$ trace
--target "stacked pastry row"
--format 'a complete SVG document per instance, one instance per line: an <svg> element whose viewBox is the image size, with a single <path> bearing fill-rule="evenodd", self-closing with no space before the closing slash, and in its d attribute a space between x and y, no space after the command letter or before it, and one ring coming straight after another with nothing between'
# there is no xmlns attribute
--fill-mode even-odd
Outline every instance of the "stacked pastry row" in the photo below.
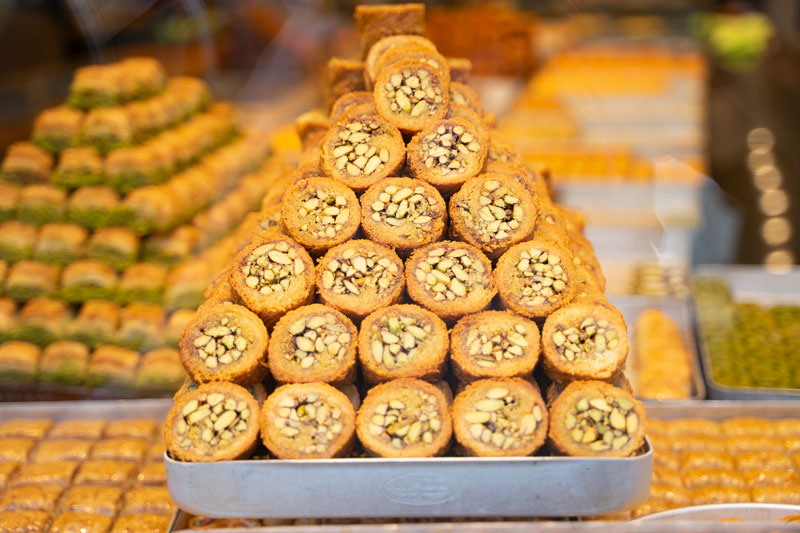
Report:
<svg viewBox="0 0 800 533"><path fill-rule="evenodd" d="M0 531L60 532L83 531L124 533L167 531L175 507L169 498L163 461L164 442L155 433L159 421L152 419L130 419L114 421L87 419L58 421L35 418L5 420L0 425Z"/></svg>
<svg viewBox="0 0 800 533"><path fill-rule="evenodd" d="M263 232L236 256L184 332L180 346L182 361L197 388L179 395L164 427L168 446L174 457L195 462L246 457L260 442L278 458L316 458L348 455L358 443L368 454L387 457L428 457L447 453L455 436L454 452L476 455L531 455L548 442L548 451L569 455L624 456L636 453L644 441L644 410L628 391L614 385L626 383L621 373L627 356L627 332L622 316L602 295L604 281L590 244L581 234L582 217L552 202L546 179L522 167L516 152L489 129L477 94L465 84L452 81L449 62L421 35L424 5L359 6L355 13L363 37L369 41L364 62L334 61L329 72L330 91L343 93L332 104L329 118L318 112L301 117L297 126L305 149L300 166L283 191L279 227ZM247 389L269 378L280 384L261 404ZM538 365L543 371L542 385L548 387L546 404L532 375Z"/></svg>

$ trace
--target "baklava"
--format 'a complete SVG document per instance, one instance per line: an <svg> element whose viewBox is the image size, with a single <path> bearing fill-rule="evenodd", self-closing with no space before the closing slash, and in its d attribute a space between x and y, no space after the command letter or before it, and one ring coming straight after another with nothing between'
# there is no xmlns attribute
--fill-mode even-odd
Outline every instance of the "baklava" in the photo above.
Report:
<svg viewBox="0 0 800 533"><path fill-rule="evenodd" d="M419 378L431 382L439 382L446 369L446 361L449 345L447 327L443 321L433 313L416 305L407 304L386 306L375 311L362 320L358 337L359 359L366 382L372 384L399 378Z"/></svg>
<svg viewBox="0 0 800 533"><path fill-rule="evenodd" d="M365 90L364 79L364 63L358 60L344 59L336 57L332 57L327 63L324 74L325 80L325 102L326 110L330 110L334 102L342 95L351 92Z"/></svg>
<svg viewBox="0 0 800 533"><path fill-rule="evenodd" d="M107 263L116 269L121 270L135 263L139 254L140 244L138 236L130 229L118 227L107 227L96 230L89 240L87 247L87 258Z"/></svg>
<svg viewBox="0 0 800 533"><path fill-rule="evenodd" d="M17 209L21 187L12 183L0 181L0 222L15 218L16 216Z"/></svg>
<svg viewBox="0 0 800 533"><path fill-rule="evenodd" d="M141 351L153 349L163 344L163 330L166 320L166 315L164 310L160 305L154 304L135 302L122 309L120 316L120 326L117 332L117 340L120 345Z"/></svg>
<svg viewBox="0 0 800 533"><path fill-rule="evenodd" d="M101 440L95 443L91 452L90 459L107 459L125 461L130 461L137 464L142 463L148 448L148 442L142 439L129 437L113 437Z"/></svg>
<svg viewBox="0 0 800 533"><path fill-rule="evenodd" d="M61 285L60 296L71 303L81 303L90 300L113 300L117 286L118 278L117 274L111 266L101 261L83 260L72 263L64 268Z"/></svg>
<svg viewBox="0 0 800 533"><path fill-rule="evenodd" d="M17 209L17 216L21 221L38 226L48 223L61 221L65 217L67 197L64 190L48 185L29 185L21 189Z"/></svg>
<svg viewBox="0 0 800 533"><path fill-rule="evenodd" d="M408 4L384 5L359 5L355 7L354 15L360 40L362 57L366 56L375 43L385 37L393 35L423 35L425 31L425 5L421 3L406 3Z"/></svg>
<svg viewBox="0 0 800 533"><path fill-rule="evenodd" d="M95 440L101 437L106 424L105 420L99 419L74 419L60 422L55 424L48 435L49 439L78 439Z"/></svg>
<svg viewBox="0 0 800 533"><path fill-rule="evenodd" d="M139 360L139 353L132 350L112 345L101 345L92 354L88 369L90 383L111 386L120 386L127 387L133 385L136 370Z"/></svg>
<svg viewBox="0 0 800 533"><path fill-rule="evenodd" d="M152 438L158 428L158 422L151 418L134 418L130 419L124 419L109 421L104 428L104 435L106 438L127 437L148 440Z"/></svg>
<svg viewBox="0 0 800 533"><path fill-rule="evenodd" d="M449 91L450 80L448 69L432 66L427 59L419 58L410 58L389 64L376 74L373 92L376 109L381 117L398 129L406 133L413 133L421 131L435 122L444 118L448 108L450 98Z"/></svg>
<svg viewBox="0 0 800 533"><path fill-rule="evenodd" d="M389 51L399 48L414 47L420 47L428 50L432 52L437 52L436 46L428 39L420 35L406 34L399 34L384 37L375 42L369 49L364 60L364 79L367 90L372 90L374 86L374 81L376 77L378 64L383 55ZM333 117L336 106L335 104L330 114ZM372 96L370 93L370 104L372 101Z"/></svg>
<svg viewBox="0 0 800 533"><path fill-rule="evenodd" d="M163 296L165 309L169 311L177 309L197 309L204 301L203 293L212 276L211 266L208 262L201 259L193 259L182 262L170 269L166 281L166 288Z"/></svg>
<svg viewBox="0 0 800 533"><path fill-rule="evenodd" d="M70 485L73 476L77 468L80 463L76 461L66 461L62 460L42 463L32 463L21 465L14 480L12 482L12 486L49 485L54 485L64 488Z"/></svg>
<svg viewBox="0 0 800 533"><path fill-rule="evenodd" d="M18 339L44 346L51 343L65 335L72 317L71 310L63 301L47 298L34 298L24 305L21 309L16 330Z"/></svg>
<svg viewBox="0 0 800 533"><path fill-rule="evenodd" d="M52 421L47 418L11 418L0 424L0 437L27 437L37 439L42 439L47 433L52 426Z"/></svg>
<svg viewBox="0 0 800 533"><path fill-rule="evenodd" d="M0 224L0 258L11 263L16 263L33 257L38 237L38 231L36 227L16 220L9 220Z"/></svg>
<svg viewBox="0 0 800 533"><path fill-rule="evenodd" d="M122 488L110 486L108 487L87 485L89 486L76 486L67 490L62 499L60 507L63 512L70 512L89 513L112 517L116 515L118 509L124 493Z"/></svg>
<svg viewBox="0 0 800 533"><path fill-rule="evenodd" d="M137 468L136 464L128 461L108 460L87 460L81 464L73 480L73 485L126 486L133 477Z"/></svg>
<svg viewBox="0 0 800 533"><path fill-rule="evenodd" d="M41 351L37 345L27 342L11 340L0 344L0 382L13 383L28 383L36 380L39 368L39 362Z"/></svg>
<svg viewBox="0 0 800 533"><path fill-rule="evenodd" d="M143 513L138 514L131 514L119 517L114 524L111 533L163 533L168 531L172 518L172 516Z"/></svg>
<svg viewBox="0 0 800 533"><path fill-rule="evenodd" d="M172 348L157 348L146 353L142 356L135 383L138 389L166 391L172 392L178 389L186 378L186 372L181 362L179 352Z"/></svg>
<svg viewBox="0 0 800 533"><path fill-rule="evenodd" d="M366 91L355 91L342 94L334 103L330 112L330 121L334 123L338 122L342 117L352 109L358 108L360 114L364 109L364 114L370 114L374 115L378 112L374 108L372 92ZM321 145L321 138L316 142ZM305 150L312 148L303 146Z"/></svg>
<svg viewBox="0 0 800 533"><path fill-rule="evenodd" d="M71 327L70 339L83 343L92 348L102 344L108 343L114 338L119 325L120 308L117 304L104 300L88 300L81 307Z"/></svg>
<svg viewBox="0 0 800 533"><path fill-rule="evenodd" d="M0 512L0 530L4 533L17 533L21 532L28 533L44 533L48 531L48 527L51 521L51 514L45 511L35 510L28 510L26 511L14 511Z"/></svg>
<svg viewBox="0 0 800 533"><path fill-rule="evenodd" d="M162 514L172 516L176 510L175 506L170 499L168 490L166 486L160 487L137 487L132 489L126 493L124 504L120 512L122 514L145 513Z"/></svg>
<svg viewBox="0 0 800 533"><path fill-rule="evenodd" d="M8 489L0 500L0 511L12 511L39 510L54 514L56 509L59 498L64 490L61 486L53 484L42 484L22 486Z"/></svg>
<svg viewBox="0 0 800 533"><path fill-rule="evenodd" d="M149 463L142 467L137 475L136 481L138 485L151 486L166 486L167 480L165 464L159 459L158 461Z"/></svg>
<svg viewBox="0 0 800 533"><path fill-rule="evenodd" d="M36 444L36 439L27 437L0 437L0 462L6 462L25 463L31 450Z"/></svg>
<svg viewBox="0 0 800 533"><path fill-rule="evenodd" d="M450 72L452 83L457 83L467 85L470 83L472 70L473 66L471 61L466 58L447 57L447 62ZM452 98L451 100L451 106L452 104Z"/></svg>
<svg viewBox="0 0 800 533"><path fill-rule="evenodd" d="M102 184L104 180L104 171L103 160L99 153L91 147L66 148L59 156L58 164L52 173L51 180L52 184L67 189L74 189Z"/></svg>
<svg viewBox="0 0 800 533"><path fill-rule="evenodd" d="M180 309L171 313L168 318L164 331L164 341L167 346L178 347L182 333L186 326L190 323L194 316L196 310L188 309Z"/></svg>
<svg viewBox="0 0 800 533"><path fill-rule="evenodd" d="M71 194L67 206L67 219L71 222L90 229L97 229L109 225L120 204L119 196L112 188L105 186L95 186L93 187L81 187Z"/></svg>
<svg viewBox="0 0 800 533"><path fill-rule="evenodd" d="M124 107L110 107L106 108L95 108L88 111L82 123L79 138L79 144L92 146L98 150L101 154L106 155L113 150L128 146L134 142L134 128L129 111Z"/></svg>
<svg viewBox="0 0 800 533"><path fill-rule="evenodd" d="M4 181L21 184L48 183L53 165L53 156L29 142L24 141L10 144L0 167L0 177Z"/></svg>
<svg viewBox="0 0 800 533"><path fill-rule="evenodd" d="M30 459L32 463L48 463L56 461L69 461L80 462L88 459L92 446L95 444L90 440L70 438L64 439L60 439L49 438L49 439L41 441L32 453Z"/></svg>
<svg viewBox="0 0 800 533"><path fill-rule="evenodd" d="M76 224L46 224L41 228L34 252L34 258L39 261L63 266L82 258L86 242L88 238L88 230Z"/></svg>
<svg viewBox="0 0 800 533"><path fill-rule="evenodd" d="M156 304L161 302L168 274L168 270L165 266L154 263L137 263L128 267L123 271L116 295L119 303L123 305L135 302Z"/></svg>
<svg viewBox="0 0 800 533"><path fill-rule="evenodd" d="M54 295L57 289L61 271L60 267L30 260L15 263L10 269L6 281L6 295L20 302L26 302L34 298Z"/></svg>
<svg viewBox="0 0 800 533"><path fill-rule="evenodd" d="M13 338L17 322L17 304L13 299L2 297L4 298L0 298L0 343L4 342Z"/></svg>
<svg viewBox="0 0 800 533"><path fill-rule="evenodd" d="M41 365L41 374L42 380L62 384L75 385L83 382L86 372L90 354L89 349L85 344L68 340L59 340L48 345L44 350Z"/></svg>

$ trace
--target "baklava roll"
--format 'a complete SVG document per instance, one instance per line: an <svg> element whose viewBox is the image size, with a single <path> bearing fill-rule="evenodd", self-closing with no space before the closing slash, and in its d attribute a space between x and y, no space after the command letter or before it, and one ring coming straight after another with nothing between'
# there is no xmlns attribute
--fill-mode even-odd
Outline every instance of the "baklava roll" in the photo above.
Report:
<svg viewBox="0 0 800 533"><path fill-rule="evenodd" d="M453 401L453 427L456 440L468 456L490 456L504 457L533 455L544 443L547 436L548 423L546 406L537 387L526 380L519 378L508 378L504 379L485 379L476 381L468 385Z"/></svg>
<svg viewBox="0 0 800 533"><path fill-rule="evenodd" d="M446 204L437 190L425 181L408 178L386 178L372 185L362 196L361 224L370 240L394 248L397 253L404 257L420 246L439 240L444 233L447 216Z"/></svg>
<svg viewBox="0 0 800 533"><path fill-rule="evenodd" d="M112 517L116 515L120 503L124 494L122 488L118 487L88 486L76 486L69 489L64 495L61 502L61 510L65 512L70 512L89 513Z"/></svg>
<svg viewBox="0 0 800 533"><path fill-rule="evenodd" d="M371 48L382 38L393 35L425 35L425 5L421 3L408 3L393 5L359 5L355 7L354 15L360 40L362 57L366 57Z"/></svg>
<svg viewBox="0 0 800 533"><path fill-rule="evenodd" d="M446 361L449 345L447 326L439 317L427 310L415 305L406 304L386 306L375 311L362 320L358 337L359 359L366 383L372 384L389 381L398 378L419 378L431 382L439 382L446 369Z"/></svg>
<svg viewBox="0 0 800 533"><path fill-rule="evenodd" d="M355 443L355 411L347 396L335 388L325 383L311 382L305 383L284 385L275 390L263 404L260 419L262 440L267 449L279 459L318 459L347 456Z"/></svg>
<svg viewBox="0 0 800 533"><path fill-rule="evenodd" d="M449 72L430 65L426 60L417 58L398 61L387 66L377 74L373 91L376 108L381 117L400 130L406 133L419 132L445 116L450 101L449 88L450 83Z"/></svg>
<svg viewBox="0 0 800 533"><path fill-rule="evenodd" d="M194 381L201 383L212 381L232 381L246 386L262 380L267 373L266 354L269 338L267 331L259 317L244 307L233 304L217 304L200 309L185 330L180 343L181 358L187 371Z"/></svg>
<svg viewBox="0 0 800 533"><path fill-rule="evenodd" d="M351 92L365 90L364 79L364 63L360 61L333 57L327 63L325 71L325 102L326 110L330 111L335 101L344 94Z"/></svg>
<svg viewBox="0 0 800 533"><path fill-rule="evenodd" d="M10 298L0 298L0 343L4 342L13 338L17 323L17 303Z"/></svg>
<svg viewBox="0 0 800 533"><path fill-rule="evenodd" d="M521 164L521 157L510 141L497 130L493 129L490 132L490 142L486 160L489 161L502 161L517 164Z"/></svg>
<svg viewBox="0 0 800 533"><path fill-rule="evenodd" d="M6 281L6 295L19 302L26 302L34 298L52 295L56 292L61 271L60 267L49 265L35 261L27 260L16 263L10 268Z"/></svg>
<svg viewBox="0 0 800 533"><path fill-rule="evenodd" d="M81 303L93 299L113 300L118 280L117 275L113 268L103 261L92 261L86 260L73 263L64 268L60 293L61 297L71 303Z"/></svg>
<svg viewBox="0 0 800 533"><path fill-rule="evenodd" d="M408 378L393 380L376 386L369 390L358 412L356 420L356 429L359 440L368 454L381 457L430 457L443 455L449 448L452 431L452 423L450 407L444 394L434 385L421 380Z"/></svg>
<svg viewBox="0 0 800 533"><path fill-rule="evenodd" d="M628 351L627 326L621 313L605 306L584 302L565 305L549 315L545 321L542 332L543 370L552 381L561 382L583 379L609 380L624 369Z"/></svg>
<svg viewBox="0 0 800 533"><path fill-rule="evenodd" d="M483 115L484 110L481 99L477 92L466 84L458 82L452 80L452 73L451 73L450 96L450 102L455 104L467 106L473 110L479 115Z"/></svg>
<svg viewBox="0 0 800 533"><path fill-rule="evenodd" d="M464 241L481 249L491 259L498 258L513 245L531 238L538 212L535 197L513 178L497 174L484 174L468 180L451 198L449 203L450 231L454 238Z"/></svg>
<svg viewBox="0 0 800 533"><path fill-rule="evenodd" d="M49 439L73 439L96 440L100 438L106 425L105 420L99 419L72 419L56 423L53 427L48 435Z"/></svg>
<svg viewBox="0 0 800 533"><path fill-rule="evenodd" d="M64 336L72 317L71 310L63 301L47 298L34 298L25 304L21 309L16 332L19 340L27 341L44 346Z"/></svg>
<svg viewBox="0 0 800 533"><path fill-rule="evenodd" d="M513 178L529 192L540 199L538 203L547 202L546 206L553 206L546 188L541 181L538 174L519 165L509 162L496 160L490 161L486 160L481 174L497 174ZM540 212L544 206L540 205ZM551 210L555 213L555 207Z"/></svg>
<svg viewBox="0 0 800 533"><path fill-rule="evenodd" d="M90 229L97 229L109 225L120 204L119 196L112 188L105 186L97 186L95 187L82 187L73 192L68 201L66 219L72 222Z"/></svg>
<svg viewBox="0 0 800 533"><path fill-rule="evenodd" d="M358 193L362 192L376 182L388 176L396 175L405 162L406 150L400 131L388 122L376 115L354 116L344 115L336 125L329 130L322 142L321 168L325 175L340 181Z"/></svg>
<svg viewBox="0 0 800 533"><path fill-rule="evenodd" d="M0 531L10 533L14 532L37 533L44 533L48 531L52 518L49 512L38 510L22 510L18 511L8 511L0 512Z"/></svg>
<svg viewBox="0 0 800 533"><path fill-rule="evenodd" d="M168 451L177 460L192 462L205 462L231 460L248 456L257 445L259 430L259 406L253 396L240 386L231 383L215 382L201 385L197 389L177 397L164 425L164 434Z"/></svg>
<svg viewBox="0 0 800 533"><path fill-rule="evenodd" d="M46 224L41 228L34 252L34 258L39 261L63 266L78 260L83 256L86 242L88 238L88 231L79 225L71 224Z"/></svg>
<svg viewBox="0 0 800 533"><path fill-rule="evenodd" d="M455 192L470 178L478 174L484 166L488 145L488 137L486 128L461 118L450 118L430 122L424 129L414 136L408 146L407 164L414 177L425 180L433 185L445 196L449 196Z"/></svg>
<svg viewBox="0 0 800 533"><path fill-rule="evenodd" d="M311 304L289 312L278 321L274 328L269 342L268 359L270 372L276 381L283 383L297 383L320 382L344 385L352 382L356 372L356 337L358 332L353 324L345 315L330 307L319 304Z"/></svg>
<svg viewBox="0 0 800 533"><path fill-rule="evenodd" d="M33 257L37 241L39 237L38 229L34 226L14 220L9 220L0 224L0 258L11 263L16 263Z"/></svg>
<svg viewBox="0 0 800 533"><path fill-rule="evenodd" d="M34 121L31 141L40 148L54 155L71 146L78 136L83 118L83 113L76 109L64 105L47 109L39 113Z"/></svg>
<svg viewBox="0 0 800 533"><path fill-rule="evenodd" d="M256 400L260 407L268 396L266 388L262 382L257 382L249 386L244 387ZM187 377L181 386L174 395L173 398L176 399L180 396L186 393L197 389L199 385L189 377Z"/></svg>
<svg viewBox="0 0 800 533"><path fill-rule="evenodd" d="M447 57L447 62L450 72L451 78L451 82L467 85L470 83L473 66L471 61L466 58Z"/></svg>
<svg viewBox="0 0 800 533"><path fill-rule="evenodd" d="M186 372L182 364L179 352L172 348L158 348L145 353L142 357L136 377L135 385L138 389L153 390L171 392L176 391L186 379Z"/></svg>
<svg viewBox="0 0 800 533"><path fill-rule="evenodd" d="M21 190L18 204L17 215L20 221L39 226L51 222L59 222L65 217L67 197L64 190L48 185L28 185Z"/></svg>
<svg viewBox="0 0 800 533"><path fill-rule="evenodd" d="M122 309L120 316L120 327L117 333L117 341L122 346L141 351L147 351L163 344L163 329L167 318L164 310L160 305L135 302Z"/></svg>
<svg viewBox="0 0 800 533"><path fill-rule="evenodd" d="M371 113L365 111L364 114L377 115L374 105L373 94L369 91L353 91L341 95L334 103L330 112L330 122L335 123L341 120L345 113L349 113L350 109L359 108L359 113L362 110L371 110ZM304 145L304 150L309 148Z"/></svg>
<svg viewBox="0 0 800 533"><path fill-rule="evenodd" d="M101 345L92 354L88 369L90 383L99 385L131 387L134 383L136 370L139 362L139 352L113 345Z"/></svg>
<svg viewBox="0 0 800 533"><path fill-rule="evenodd" d="M285 191L281 205L281 221L284 231L313 255L320 255L330 248L353 238L359 227L361 212L359 202L352 190L342 183L334 179L322 177L315 177L298 181Z"/></svg>
<svg viewBox="0 0 800 533"><path fill-rule="evenodd" d="M85 378L90 355L89 349L85 344L68 340L59 340L48 345L44 350L41 365L41 380L59 384L72 385L81 384Z"/></svg>
<svg viewBox="0 0 800 533"><path fill-rule="evenodd" d="M108 460L90 460L82 462L73 480L73 485L126 486L133 477L137 469L137 464L128 461Z"/></svg>
<svg viewBox="0 0 800 533"><path fill-rule="evenodd" d="M340 311L357 322L370 313L381 307L399 302L402 297L404 285L403 264L397 255L388 247L366 240L352 240L330 249L318 262L316 277L317 288L322 302Z"/></svg>
<svg viewBox="0 0 800 533"><path fill-rule="evenodd" d="M69 338L93 348L99 345L111 342L114 338L119 325L120 308L117 304L106 300L99 299L86 301L81 307L71 327Z"/></svg>
<svg viewBox="0 0 800 533"><path fill-rule="evenodd" d="M632 455L644 444L645 434L645 413L642 404L629 393L604 382L596 381L573 381L554 401L550 410L550 420L549 441L553 450L560 454L572 456L623 457Z"/></svg>
<svg viewBox="0 0 800 533"><path fill-rule="evenodd" d="M4 222L10 219L15 219L18 205L21 188L20 186L9 182L0 181L0 222Z"/></svg>
<svg viewBox="0 0 800 533"><path fill-rule="evenodd" d="M384 37L375 42L369 49L364 60L364 71L365 85L368 91L372 90L374 86L374 81L378 72L378 64L382 57L388 52L399 48L414 47L420 47L434 53L438 52L433 42L421 35L405 34L397 34ZM333 118L334 110L331 110L331 117ZM370 95L370 103L373 99Z"/></svg>
<svg viewBox="0 0 800 533"><path fill-rule="evenodd" d="M167 267L154 263L137 263L128 267L123 271L117 293L117 301L124 305L134 302L157 303L161 302L166 282L168 271Z"/></svg>
<svg viewBox="0 0 800 533"><path fill-rule="evenodd" d="M481 116L477 114L474 110L464 105L456 104L451 102L446 115L445 116L446 119L450 119L459 118L465 120L478 127L482 128L487 127L485 122ZM486 166L487 160L484 164L484 169Z"/></svg>
<svg viewBox="0 0 800 533"><path fill-rule="evenodd" d="M256 240L236 256L229 274L229 280L238 302L257 314L267 325L271 325L281 316L290 310L311 302L314 296L314 264L305 249L291 239L282 235L270 234Z"/></svg>
<svg viewBox="0 0 800 533"><path fill-rule="evenodd" d="M484 310L489 306L497 291L491 268L491 263L480 250L468 244L454 241L442 241L424 246L413 252L406 263L406 282L409 297L418 304L435 313L447 322L452 323L462 316Z"/></svg>
<svg viewBox="0 0 800 533"><path fill-rule="evenodd" d="M494 273L502 306L526 317L543 319L557 309L571 301L577 289L571 252L561 246L539 238L520 243L513 246L500 257Z"/></svg>
<svg viewBox="0 0 800 533"><path fill-rule="evenodd" d="M166 289L163 296L165 309L169 311L179 309L197 309L204 301L203 293L212 276L209 263L200 259L194 259L182 262L170 269L166 282Z"/></svg>
<svg viewBox="0 0 800 533"><path fill-rule="evenodd" d="M393 46L385 50L377 60L375 67L375 72L379 74L384 70L394 64L400 61L407 61L412 60L421 61L437 71L443 77L449 79L449 70L447 66L447 60L434 48L432 49L430 45L420 45L408 42Z"/></svg>
<svg viewBox="0 0 800 533"><path fill-rule="evenodd" d="M53 156L29 142L24 141L10 144L0 167L0 177L3 181L21 184L32 184L36 183L43 184L48 183L53 164Z"/></svg>
<svg viewBox="0 0 800 533"><path fill-rule="evenodd" d="M315 109L304 113L297 117L295 121L295 130L301 142L301 145L304 150L318 146L322 138L331 125L328 117L323 110Z"/></svg>
<svg viewBox="0 0 800 533"><path fill-rule="evenodd" d="M458 321L452 331L450 349L451 363L454 375L459 381L467 383L484 378L494 378L529 377L536 365L540 352L540 338L538 326L533 322L513 313L505 311L485 311L480 313L468 315Z"/></svg>
<svg viewBox="0 0 800 533"><path fill-rule="evenodd" d="M138 236L130 229L118 227L99 228L90 238L87 248L87 258L105 262L118 270L121 270L133 264L139 255L140 243Z"/></svg>

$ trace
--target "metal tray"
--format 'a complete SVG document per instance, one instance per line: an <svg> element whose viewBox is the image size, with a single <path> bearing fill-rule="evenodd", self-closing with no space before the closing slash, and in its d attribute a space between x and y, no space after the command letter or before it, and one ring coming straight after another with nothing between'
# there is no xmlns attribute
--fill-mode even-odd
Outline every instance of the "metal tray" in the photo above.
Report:
<svg viewBox="0 0 800 533"><path fill-rule="evenodd" d="M695 279L705 277L714 277L725 281L734 300L738 302L751 302L769 306L781 304L800 305L800 268L795 267L785 273L770 273L763 266L699 265L694 272ZM701 323L695 320L699 350L708 395L711 399L730 400L765 400L800 399L800 389L784 389L757 387L736 387L720 384L713 379L709 350L705 343ZM697 317L696 305L694 311Z"/></svg>
<svg viewBox="0 0 800 533"><path fill-rule="evenodd" d="M791 418L800 418L800 402L794 401L777 401L771 400L758 402L710 400L699 402L667 401L663 402L644 402L645 408L649 418L664 420L669 420L681 418L702 418L719 421L735 417L758 417L770 419Z"/></svg>
<svg viewBox="0 0 800 533"><path fill-rule="evenodd" d="M710 521L715 522L732 519L738 521L767 523L765 522L782 522L789 516L796 520L800 515L800 505L740 503L738 504L723 504L692 506L665 511L638 518L633 522L688 521Z"/></svg>
<svg viewBox="0 0 800 533"><path fill-rule="evenodd" d="M652 307L658 308L675 321L681 331L683 343L691 355L692 387L691 396L686 400L703 400L707 394L697 355L690 301L684 298L656 298L636 295L624 296L609 296L609 301L621 311L628 325L629 344L631 348L628 361L628 367L636 392L635 335L635 322L641 312Z"/></svg>
<svg viewBox="0 0 800 533"><path fill-rule="evenodd" d="M523 457L519 458L479 458L449 457L426 459L399 459L365 458L314 460L250 460L209 463L187 463L165 458L170 496L179 507L195 515L222 518L450 517L579 516L604 514L633 508L644 500L649 492L652 463L652 452L648 441L637 456L626 458Z"/></svg>
<svg viewBox="0 0 800 533"><path fill-rule="evenodd" d="M172 399L144 399L142 400L105 400L91 401L13 402L3 403L0 409L0 421L15 418L50 418L57 421L76 419L98 418L108 420L115 420L144 417L164 420L173 403Z"/></svg>

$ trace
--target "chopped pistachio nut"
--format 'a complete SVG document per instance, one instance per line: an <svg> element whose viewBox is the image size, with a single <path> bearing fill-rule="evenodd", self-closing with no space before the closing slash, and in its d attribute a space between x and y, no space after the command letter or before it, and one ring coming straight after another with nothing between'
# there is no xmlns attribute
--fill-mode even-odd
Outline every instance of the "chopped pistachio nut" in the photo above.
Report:
<svg viewBox="0 0 800 533"><path fill-rule="evenodd" d="M640 422L635 410L633 402L623 397L607 396L606 397L584 398L578 401L573 409L567 414L564 422L571 439L576 442L587 444L592 451L618 450L628 443L631 435L637 431Z"/></svg>
<svg viewBox="0 0 800 533"><path fill-rule="evenodd" d="M544 414L541 405L534 405L530 412L517 412L520 408L519 399L508 389L504 387L493 387L487 391L484 397L475 401L473 405L473 410L466 413L464 418L469 424L470 435L484 443L505 450L523 445L528 442L543 419Z"/></svg>
<svg viewBox="0 0 800 533"><path fill-rule="evenodd" d="M205 363L208 368L214 369L221 365L229 364L239 360L244 352L250 344L250 340L243 335L241 328L231 323L229 317L222 317L217 324L204 327L200 329L200 335L196 337L193 343L198 355Z"/></svg>
<svg viewBox="0 0 800 533"><path fill-rule="evenodd" d="M474 359L476 364L484 368L495 368L497 364L505 360L512 360L522 357L528 345L526 337L527 331L523 325L517 324L511 329L503 329L499 330L486 325L484 327L476 326L471 327L467 334L465 344L468 355Z"/></svg>
<svg viewBox="0 0 800 533"><path fill-rule="evenodd" d="M453 125L445 123L439 126L436 132L425 136L420 143L421 152L424 156L425 166L429 169L435 169L439 172L445 174L452 172L464 172L468 165L469 159L482 148L481 143L475 138L473 134L467 131L460 125Z"/></svg>
<svg viewBox="0 0 800 533"><path fill-rule="evenodd" d="M176 421L175 430L180 438L179 447L186 449L193 448L199 453L206 453L227 447L236 435L247 430L251 414L246 402L238 401L234 398L222 393L209 393L189 401L183 406L180 418Z"/></svg>
<svg viewBox="0 0 800 533"><path fill-rule="evenodd" d="M294 350L287 353L285 358L296 361L303 369L311 368L315 363L339 362L347 352L347 347L352 339L345 324L341 323L333 313L327 313L323 315L302 318L290 325L289 332L292 336L292 346Z"/></svg>
<svg viewBox="0 0 800 533"><path fill-rule="evenodd" d="M372 210L371 219L376 222L383 222L391 226L398 227L407 222L412 223L418 234L426 234L431 222L440 215L436 198L426 195L425 187L420 186L413 188L394 185L387 185L377 198L368 208Z"/></svg>
<svg viewBox="0 0 800 533"><path fill-rule="evenodd" d="M535 306L544 304L546 302L553 304L559 301L561 294L567 287L567 274L560 262L560 257L535 248L523 252L516 266L525 283L521 293L522 303Z"/></svg>
<svg viewBox="0 0 800 533"><path fill-rule="evenodd" d="M514 162L516 158L514 154L508 151L501 147L497 146L491 143L487 155L487 161L495 161Z"/></svg>
<svg viewBox="0 0 800 533"><path fill-rule="evenodd" d="M301 275L305 272L306 266L301 258L297 255L296 250L285 241L266 243L251 252L242 268L242 272L245 277L245 282L248 287L266 295L275 292L282 292L288 290L290 283L295 276Z"/></svg>
<svg viewBox="0 0 800 533"><path fill-rule="evenodd" d="M432 330L432 325L426 321L406 316L390 316L383 319L374 330L371 338L370 349L371 354L376 363L381 364L390 370L397 366L403 366L412 360Z"/></svg>
<svg viewBox="0 0 800 533"><path fill-rule="evenodd" d="M298 215L301 220L300 231L309 232L315 237L322 239L333 239L348 221L350 214L350 209L347 205L346 197L324 190L320 189L315 192L309 193L298 209Z"/></svg>
<svg viewBox="0 0 800 533"><path fill-rule="evenodd" d="M369 431L375 437L385 436L391 443L394 448L401 449L406 446L422 443L428 444L432 442L437 433L441 430L442 424L437 407L437 400L435 396L422 391L415 390L401 401L396 399L379 405L374 409L373 414L370 420Z"/></svg>
<svg viewBox="0 0 800 533"><path fill-rule="evenodd" d="M524 216L524 212L520 202L520 198L510 191L497 180L486 180L483 185L479 199L480 207L477 213L472 212L467 202L462 200L457 203L457 207L481 241L485 243L491 241L500 241L508 238L510 234L520 226Z"/></svg>
<svg viewBox="0 0 800 533"><path fill-rule="evenodd" d="M597 320L590 315L584 319L578 327L563 328L563 325L558 325L552 339L558 351L567 361L571 362L578 358L589 358L596 354L600 354L613 349L619 344L617 331L610 326L608 320L604 319Z"/></svg>
<svg viewBox="0 0 800 533"><path fill-rule="evenodd" d="M467 296L473 287L478 285L485 286L487 274L483 263L468 250L463 248L457 248L448 252L444 247L438 247L429 251L426 258L422 260L417 264L414 274L417 280L424 285L427 290L432 293L435 301L450 301Z"/></svg>
<svg viewBox="0 0 800 533"><path fill-rule="evenodd" d="M304 446L301 451L308 454L317 453L324 453L328 447L341 433L343 429L341 408L333 406L318 394L312 393L298 396L287 396L279 401L277 416L274 423L284 437L298 440Z"/></svg>
<svg viewBox="0 0 800 533"><path fill-rule="evenodd" d="M385 95L390 104L390 109L397 114L406 114L412 117L424 117L432 115L443 104L442 89L438 79L432 75L430 70L426 68L419 68L415 69L406 69L392 74L384 85Z"/></svg>
<svg viewBox="0 0 800 533"><path fill-rule="evenodd" d="M332 290L336 294L360 295L363 290L372 290L379 294L390 288L396 281L399 274L399 266L388 258L368 250L356 250L349 248L336 258L329 260L321 276L323 288Z"/></svg>
<svg viewBox="0 0 800 533"><path fill-rule="evenodd" d="M469 107L471 107L470 103L461 92L456 89L455 87L451 86L450 91L450 99L451 103L462 105Z"/></svg>
<svg viewBox="0 0 800 533"><path fill-rule="evenodd" d="M378 137L388 136L388 134L375 119L367 116L363 117L353 118L341 126L337 139L332 150L332 154L335 160L335 168L353 177L370 175L377 171L381 171L390 158L390 154L387 148L381 147L380 143L376 142Z"/></svg>

